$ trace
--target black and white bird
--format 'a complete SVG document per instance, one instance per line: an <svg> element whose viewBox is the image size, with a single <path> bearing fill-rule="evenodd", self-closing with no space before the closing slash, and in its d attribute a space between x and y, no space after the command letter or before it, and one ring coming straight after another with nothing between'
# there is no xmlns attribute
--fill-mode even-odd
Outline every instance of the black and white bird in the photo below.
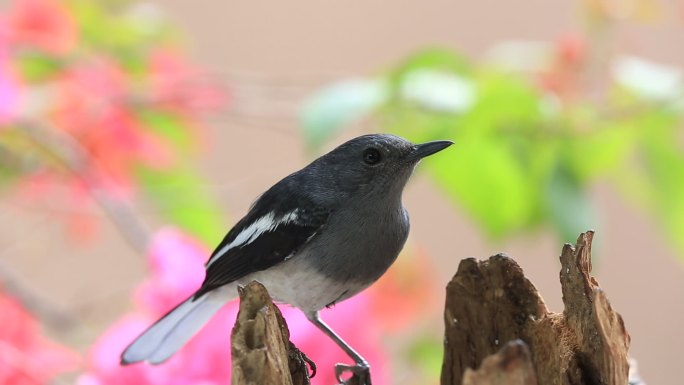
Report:
<svg viewBox="0 0 684 385"><path fill-rule="evenodd" d="M337 364L336 371L340 383L344 372L352 372L363 383L370 384L369 364L320 319L318 311L359 293L380 278L396 259L404 244L409 231L409 218L402 204L402 191L419 160L452 145L451 141L436 141L415 145L399 137L386 134L372 134L354 138L317 159L302 169L282 179L259 197L246 214L228 233L212 254L206 265L206 277L201 287L191 296L142 333L121 355L122 365L145 361L152 364L163 363L178 350L227 302L237 297L238 287L255 280L263 284L275 299L301 309L310 321L336 342L356 363L352 366Z"/></svg>

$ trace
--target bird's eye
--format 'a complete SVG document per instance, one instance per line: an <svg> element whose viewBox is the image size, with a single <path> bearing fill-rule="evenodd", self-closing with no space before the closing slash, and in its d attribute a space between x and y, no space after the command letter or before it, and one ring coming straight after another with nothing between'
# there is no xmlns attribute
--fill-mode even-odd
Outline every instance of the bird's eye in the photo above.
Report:
<svg viewBox="0 0 684 385"><path fill-rule="evenodd" d="M374 165L380 162L381 160L381 154L379 150L375 148L369 148L363 151L363 162L369 165Z"/></svg>

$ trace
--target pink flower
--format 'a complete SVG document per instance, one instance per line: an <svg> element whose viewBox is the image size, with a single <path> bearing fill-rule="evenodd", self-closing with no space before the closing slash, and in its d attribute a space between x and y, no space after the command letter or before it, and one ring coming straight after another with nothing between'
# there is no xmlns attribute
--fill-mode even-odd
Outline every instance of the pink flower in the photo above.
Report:
<svg viewBox="0 0 684 385"><path fill-rule="evenodd" d="M18 115L20 88L20 83L18 77L12 67L9 54L9 32L5 21L0 15L0 126L4 125L12 121Z"/></svg>
<svg viewBox="0 0 684 385"><path fill-rule="evenodd" d="M88 371L79 378L78 385L159 384L230 384L230 335L238 311L238 302L234 301L225 306L194 338L166 363L156 366L141 364L123 367L119 365L119 356L126 346L142 331L164 313L195 291L203 279L203 265L209 253L196 241L176 230L165 229L156 233L148 255L150 262L150 278L139 286L135 294L136 311L123 317L98 339L92 348L89 356ZM372 363L374 383L381 385L387 382L386 354L379 348L380 330L376 327L360 326L357 322L360 316L373 317L373 308L369 296L361 295L323 312L325 320ZM309 323L300 311L286 306L281 306L296 345L318 364L318 373L313 384L328 385L334 383L333 365L337 362L350 362L343 352L319 330Z"/></svg>
<svg viewBox="0 0 684 385"><path fill-rule="evenodd" d="M39 331L39 325L21 306L18 302L0 293L0 347L0 383L7 385L31 385L47 383L60 373L75 369L78 363L78 358L76 354L42 337Z"/></svg>
<svg viewBox="0 0 684 385"><path fill-rule="evenodd" d="M136 291L135 297L136 303L141 310L150 311L155 315L162 315L193 293L201 284L204 277L204 264L208 255L208 250L197 241L175 229L161 229L155 236L148 254L149 267L153 273L149 279L141 284Z"/></svg>
<svg viewBox="0 0 684 385"><path fill-rule="evenodd" d="M107 185L101 186L121 197L130 197L135 189L135 167L142 164L155 168L168 168L172 163L174 156L170 143L159 135L152 132L137 116L138 112L132 106L126 95L131 80L116 61L102 57L91 60L69 69L56 80L56 95L50 116L56 128L73 137L88 155L85 160L91 173L97 173Z"/></svg>
<svg viewBox="0 0 684 385"><path fill-rule="evenodd" d="M99 226L99 218L88 209L94 204L92 197L82 180L71 175L55 173L48 169L41 169L25 175L17 181L11 195L5 198L20 206L32 207L36 206L48 213L55 219L62 223L69 239L80 242L85 244L95 239L96 232ZM79 209L68 212L53 209L60 206L71 207L76 207Z"/></svg>
<svg viewBox="0 0 684 385"><path fill-rule="evenodd" d="M548 68L540 72L537 76L538 83L542 90L554 94L559 97L562 102L571 102L576 100L580 91L580 87L581 83L580 79L584 67L586 63L586 49L583 37L579 35L571 34L557 39L554 48L555 48Z"/></svg>
<svg viewBox="0 0 684 385"><path fill-rule="evenodd" d="M0 58L0 126L8 124L17 116L19 105L19 82L14 72L10 67L8 63L1 62L2 58Z"/></svg>
<svg viewBox="0 0 684 385"><path fill-rule="evenodd" d="M149 77L148 81L152 100L169 109L185 113L210 110L214 110L224 105L226 101L226 90L220 89L215 85L215 79L211 79L197 69L192 67L177 54L169 50L158 50L151 53L148 60Z"/></svg>
<svg viewBox="0 0 684 385"><path fill-rule="evenodd" d="M153 34L131 27L130 18L107 6L58 0L16 0L8 3L7 11L0 16L0 134L26 123L39 124L42 129L55 129L58 140L49 139L40 144L33 141L20 141L17 153L30 159L30 167L24 167L26 162L11 162L21 177L11 181L34 178L38 173L42 184L54 183L55 191L73 191L73 196L60 202L69 207L81 206L83 190L104 190L110 199L130 199L137 191L138 184L145 181L140 169L162 170L174 176L174 166L184 161L185 151L204 140L201 116L224 101L223 91L213 85L213 81L167 49L168 44L162 24L153 26ZM68 229L79 240L86 240L95 233L96 227L89 214L72 214L70 209L60 214L68 224ZM114 44L106 38L126 30L126 49L117 38ZM80 29L86 29L97 37L80 41ZM64 158L77 159L77 165L63 165L62 154L75 154ZM76 151L43 147L59 147L68 142L75 144ZM47 201L54 202L53 194L37 197L39 202ZM97 181L94 186L82 180ZM138 37L139 43L128 45Z"/></svg>
<svg viewBox="0 0 684 385"><path fill-rule="evenodd" d="M384 331L374 320L376 316L370 294L363 293L338 304L332 309L326 309L321 312L321 317L325 322L370 363L373 383L378 385L389 384L389 371L388 352L383 350L381 342ZM330 385L336 383L333 368L336 363L353 364L352 360L330 339L308 321L301 311L290 307L280 306L290 331L291 339L298 348L316 363L318 370L316 377L312 381L312 385Z"/></svg>
<svg viewBox="0 0 684 385"><path fill-rule="evenodd" d="M77 38L77 29L74 21L68 12L58 0L17 0L9 11L9 23L12 33L12 39L14 43L40 49L51 53L60 54L66 53L75 47Z"/></svg>
<svg viewBox="0 0 684 385"><path fill-rule="evenodd" d="M237 303L231 303L223 309L180 351L163 365L153 366L142 364L123 367L119 365L120 355L127 345L146 328L169 310L189 296L200 285L203 278L203 265L209 252L196 241L174 229L163 229L156 234L152 242L148 256L150 264L151 274L150 278L139 286L135 294L135 301L138 309L133 313L125 316L100 337L93 347L90 354L89 371L79 379L78 385L153 384L227 384L230 380L230 332L237 313Z"/></svg>
<svg viewBox="0 0 684 385"><path fill-rule="evenodd" d="M405 258L400 257L390 270L377 281L368 293L373 303L374 315L373 320L379 323L383 329L393 333L400 333L418 322L419 317L423 317L427 314L433 314L437 319L441 310L441 303L439 297L434 295L439 289L435 282L425 278L435 276L436 273L430 263L428 255L422 250L418 248L406 251L410 247L406 247L403 255L408 254Z"/></svg>

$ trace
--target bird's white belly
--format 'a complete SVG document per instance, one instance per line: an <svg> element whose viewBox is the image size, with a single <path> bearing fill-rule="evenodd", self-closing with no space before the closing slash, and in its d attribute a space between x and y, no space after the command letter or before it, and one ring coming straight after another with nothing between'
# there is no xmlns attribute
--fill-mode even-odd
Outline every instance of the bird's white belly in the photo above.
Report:
<svg viewBox="0 0 684 385"><path fill-rule="evenodd" d="M278 301L287 303L306 312L311 312L319 310L332 303L350 297L364 288L355 283L348 283L334 281L303 264L302 259L294 258L280 264L276 267L253 273L239 280L240 285L245 285L254 280L263 284L271 296Z"/></svg>

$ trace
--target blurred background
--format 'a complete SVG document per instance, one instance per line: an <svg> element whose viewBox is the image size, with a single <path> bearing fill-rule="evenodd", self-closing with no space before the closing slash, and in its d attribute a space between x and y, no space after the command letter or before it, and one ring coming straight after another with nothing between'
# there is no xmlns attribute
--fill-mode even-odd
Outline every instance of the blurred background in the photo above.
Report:
<svg viewBox="0 0 684 385"><path fill-rule="evenodd" d="M392 132L417 142L451 138L455 146L421 163L403 199L411 215L412 233L402 256L387 276L369 291L322 314L372 363L376 384L437 384L440 372L443 290L464 257L484 258L502 251L517 259L552 311L562 311L558 257L563 243L573 242L581 231L595 228L594 273L632 335L631 352L646 383L679 385L677 368L684 353L684 110L684 3L680 0L425 1L295 2L17 0L0 3L0 384L106 384L229 383L229 335L237 306L230 305L184 350L162 367L118 367L118 354L139 331L198 287L207 255L258 194L284 176L347 139L366 132ZM295 312L285 310L295 343L320 365L314 384L332 384L332 363L346 358Z"/></svg>

